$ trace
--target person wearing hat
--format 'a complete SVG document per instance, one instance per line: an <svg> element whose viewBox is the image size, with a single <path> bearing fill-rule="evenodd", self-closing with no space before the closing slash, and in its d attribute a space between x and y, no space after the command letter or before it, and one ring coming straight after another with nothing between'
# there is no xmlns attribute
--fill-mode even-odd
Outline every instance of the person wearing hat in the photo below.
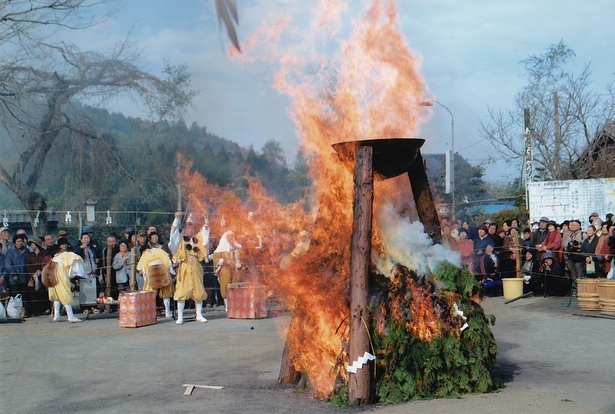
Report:
<svg viewBox="0 0 615 414"><path fill-rule="evenodd" d="M0 246L1 250L0 253L2 254L6 254L8 250L12 245L10 241L10 232L8 227L1 227L0 230Z"/></svg>
<svg viewBox="0 0 615 414"><path fill-rule="evenodd" d="M560 296L570 293L570 282L568 278L563 278L564 274L564 270L560 263L555 260L554 255L550 252L546 252L543 257L540 269L542 276L544 285L543 287L545 294Z"/></svg>
<svg viewBox="0 0 615 414"><path fill-rule="evenodd" d="M59 237L57 241L58 249L57 248L56 254L62 253L65 252L72 252L72 248L67 238L65 237Z"/></svg>
<svg viewBox="0 0 615 414"><path fill-rule="evenodd" d="M531 246L538 250L538 255L537 260L541 260L543 250L542 245L548 234L547 223L548 225L549 219L544 216L539 219L538 227L532 235L532 239Z"/></svg>
<svg viewBox="0 0 615 414"><path fill-rule="evenodd" d="M136 237L134 237L135 241L134 247L130 249L133 256L135 265L141 258L142 253L149 247L147 231L143 230L137 231ZM144 278L142 273L137 273L136 276L137 286L139 290L142 290L144 285Z"/></svg>
<svg viewBox="0 0 615 414"><path fill-rule="evenodd" d="M140 230L137 234L137 239L136 237L137 242L136 246L140 253L143 250L144 246L148 245L148 235L146 231L144 230Z"/></svg>
<svg viewBox="0 0 615 414"><path fill-rule="evenodd" d="M575 280L580 277L584 277L585 265L585 259L581 252L581 246L586 237L585 233L581 230L581 221L577 219L572 219L569 223L570 232L567 239L562 242L566 244L566 259L570 272L571 279Z"/></svg>
<svg viewBox="0 0 615 414"><path fill-rule="evenodd" d="M178 317L175 323L180 324L184 323L183 317L186 300L193 299L195 303L196 313L196 321L201 322L208 322L202 314L203 302L207 297L203 281L203 269L200 262L209 260L208 255L209 234L203 225L200 232L196 232L198 228L190 213L186 218L184 231L180 232L182 212L176 212L171 229L169 241L169 247L174 259L180 261L177 269L176 284L174 298L177 302Z"/></svg>
<svg viewBox="0 0 615 414"><path fill-rule="evenodd" d="M213 254L214 274L218 277L220 285L220 294L224 301L226 311L228 311L228 301L227 297L228 285L239 282L239 274L238 270L241 268L240 249L243 247L236 241L234 232L228 229L222 236Z"/></svg>
<svg viewBox="0 0 615 414"><path fill-rule="evenodd" d="M60 246L59 240L62 239L66 241L67 246L65 251L73 251L73 247L71 243L69 242L68 238L68 234L67 232L63 230L59 230L57 233L57 245ZM56 253L61 250L62 249L57 249Z"/></svg>
<svg viewBox="0 0 615 414"><path fill-rule="evenodd" d="M42 248L43 242L40 238L34 237L27 242L31 250L26 257L26 271L28 275L27 290L27 294L25 300L27 304L26 313L30 316L36 316L50 313L48 294L41 282L42 270L45 265L50 261L52 257L47 251Z"/></svg>
<svg viewBox="0 0 615 414"><path fill-rule="evenodd" d="M588 219L590 225L594 225L594 221L600 217L598 212L595 212L591 213Z"/></svg>

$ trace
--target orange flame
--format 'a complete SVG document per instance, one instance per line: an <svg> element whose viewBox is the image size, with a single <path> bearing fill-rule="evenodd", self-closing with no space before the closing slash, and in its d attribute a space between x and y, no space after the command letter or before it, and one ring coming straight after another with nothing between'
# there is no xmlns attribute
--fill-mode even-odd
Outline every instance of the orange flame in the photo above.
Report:
<svg viewBox="0 0 615 414"><path fill-rule="evenodd" d="M399 26L396 2L392 0L373 0L362 19L357 20L348 40L342 42L338 58L329 59L324 54L304 52L314 48L307 45L296 52L275 50L276 42L292 24L288 16L256 30L243 44L243 55L234 57L246 63L261 59L278 59L280 66L273 87L291 98L290 113L296 123L298 135L307 154L314 187L312 192L314 211L307 216L298 205L282 206L269 197L257 181L249 178L248 200L243 201L230 191L216 188L197 175L184 170L184 186L194 208L204 211L216 220L211 220L211 234L220 235L227 229L234 230L240 243L245 245L250 277L266 284L278 294L284 295L294 316L287 333L287 344L295 369L308 373L311 386L317 396L331 396L337 379L346 377L349 305L348 290L353 189L352 176L333 151L331 145L340 141L414 136L422 120L417 109L427 92L419 70L419 61L408 49ZM441 330L428 293L420 286L412 285L412 312L415 316L407 328L424 341L439 335ZM379 183L376 188L374 205L376 214L386 204L393 204L398 212L411 210L408 179L398 178ZM340 16L346 9L346 3L329 0L321 0L311 29L338 33L330 26L340 22ZM308 229L313 239L308 252L283 270L279 269L279 258L291 252L297 232ZM379 228L388 224L375 221L373 245L382 251ZM391 304L392 313L401 312L401 307Z"/></svg>

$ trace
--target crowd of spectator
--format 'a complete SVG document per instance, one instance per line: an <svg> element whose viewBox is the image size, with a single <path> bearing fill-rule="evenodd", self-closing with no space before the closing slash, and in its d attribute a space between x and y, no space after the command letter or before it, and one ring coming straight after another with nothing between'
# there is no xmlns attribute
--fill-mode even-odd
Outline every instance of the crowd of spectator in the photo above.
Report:
<svg viewBox="0 0 615 414"><path fill-rule="evenodd" d="M572 282L578 278L612 278L613 259L615 258L615 225L609 212L603 221L598 213L592 213L585 227L579 219L567 220L559 224L545 216L521 230L518 220L513 219L502 223L495 223L489 220L479 224L461 220L451 221L445 218L441 224L444 244L459 252L463 266L474 275L483 288L485 296L497 296L503 294L502 278L520 277L524 279L524 293L552 295L566 295L570 293Z"/></svg>
<svg viewBox="0 0 615 414"><path fill-rule="evenodd" d="M136 232L130 227L126 228L121 236L113 232L107 236L104 245L94 238L93 229L89 226L84 226L78 240L73 243L69 241L67 232L61 229L57 233L57 239L51 234L46 234L43 239L27 236L25 231L19 229L12 237L7 227L0 228L0 300L21 294L24 305L22 317L43 315L51 312L47 289L42 283L41 274L43 267L57 254L68 251L79 255L83 260L84 275L71 281L72 287L76 295L91 284L98 297L108 294L117 301L120 293L143 288L143 276L136 270L141 254L146 250L152 248L161 248L169 254L169 258L173 257L167 242L163 243L155 226ZM224 306L224 301L220 294L220 286L210 260L203 264L204 274L204 287L208 295L205 307ZM105 306L95 304L85 310L99 313ZM174 260L171 272L173 276L179 262ZM206 254L210 259L213 255L213 249ZM112 306L111 311L117 311L116 306ZM130 286L133 278L134 286Z"/></svg>
<svg viewBox="0 0 615 414"><path fill-rule="evenodd" d="M584 229L583 223L576 219L558 223L544 216L522 230L517 219L497 223L487 220L478 224L470 221L442 219L443 245L459 252L463 267L473 274L481 285L486 296L503 295L502 278L524 278L524 291L536 294L563 295L570 293L572 282L578 278L613 278L615 251L615 226L609 213L603 222L598 213L593 213ZM97 295L110 294L116 301L120 293L143 288L143 279L136 268L143 251L152 248L162 249L173 259L168 243L161 239L155 226L136 232L130 226L120 235L113 233L107 236L104 245L95 240L91 226L85 226L73 245L69 240L66 231L58 230L57 239L51 234L46 234L43 239L27 236L25 231L19 229L12 237L8 228L0 227L0 299L21 294L24 302L24 316L49 314L51 310L46 289L41 280L42 268L56 255L63 252L73 252L83 258L85 277L73 281L75 292L89 284ZM232 237L225 233L221 239L222 243L206 247L208 260L203 262L203 282L207 297L204 307L225 306L224 294L225 286L236 278L213 266L232 263L238 268L242 266L239 261L226 256L222 261L223 247L229 244L224 237ZM171 275L179 264L178 260L172 260ZM94 312L103 307L94 307Z"/></svg>

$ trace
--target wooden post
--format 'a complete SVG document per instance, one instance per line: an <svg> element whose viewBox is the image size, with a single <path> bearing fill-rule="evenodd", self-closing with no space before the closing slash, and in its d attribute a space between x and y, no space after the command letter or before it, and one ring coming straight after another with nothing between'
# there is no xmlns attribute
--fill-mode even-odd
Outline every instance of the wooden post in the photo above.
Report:
<svg viewBox="0 0 615 414"><path fill-rule="evenodd" d="M368 332L369 322L367 318L367 304L369 285L369 272L370 264L374 189L373 182L373 148L369 146L359 146L357 150L354 178L353 227L351 242L350 275L350 336L349 363L352 364L366 353L371 351ZM357 401L362 405L371 404L372 400L371 395L370 365L369 361L354 373L349 373L349 403L353 404Z"/></svg>
<svg viewBox="0 0 615 414"><path fill-rule="evenodd" d="M105 283L106 281L105 295L107 298L111 296L111 276L112 254L112 250L107 243L106 254L106 278ZM110 305L106 304L105 307L105 312L110 314Z"/></svg>
<svg viewBox="0 0 615 414"><path fill-rule="evenodd" d="M298 384L301 378L301 373L297 371L294 367L292 363L292 356L290 351L289 342L287 338L284 348L280 370L278 380L279 383L288 384ZM298 331L297 321L298 319L293 312L288 330L288 334L296 334Z"/></svg>
<svg viewBox="0 0 615 414"><path fill-rule="evenodd" d="M415 161L409 169L408 174L410 181L413 195L420 221L423 223L426 232L432 239L434 243L440 243L442 238L440 224L435 205L429 184L422 156L419 149Z"/></svg>
<svg viewBox="0 0 615 414"><path fill-rule="evenodd" d="M136 268L137 263L136 258L137 252L138 250L136 246L133 246L131 250L130 261L130 267L131 265L129 277L130 291L134 292L138 291L138 289L136 277Z"/></svg>

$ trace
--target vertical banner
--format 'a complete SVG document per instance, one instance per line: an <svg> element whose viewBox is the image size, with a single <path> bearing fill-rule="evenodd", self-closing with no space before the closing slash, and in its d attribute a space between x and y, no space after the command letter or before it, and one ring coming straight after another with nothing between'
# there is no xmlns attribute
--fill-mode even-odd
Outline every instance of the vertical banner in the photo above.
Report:
<svg viewBox="0 0 615 414"><path fill-rule="evenodd" d="M531 133L530 112L529 108L524 108L524 160L526 197L526 208L529 209L529 201L528 186L533 180L533 169L532 146Z"/></svg>

